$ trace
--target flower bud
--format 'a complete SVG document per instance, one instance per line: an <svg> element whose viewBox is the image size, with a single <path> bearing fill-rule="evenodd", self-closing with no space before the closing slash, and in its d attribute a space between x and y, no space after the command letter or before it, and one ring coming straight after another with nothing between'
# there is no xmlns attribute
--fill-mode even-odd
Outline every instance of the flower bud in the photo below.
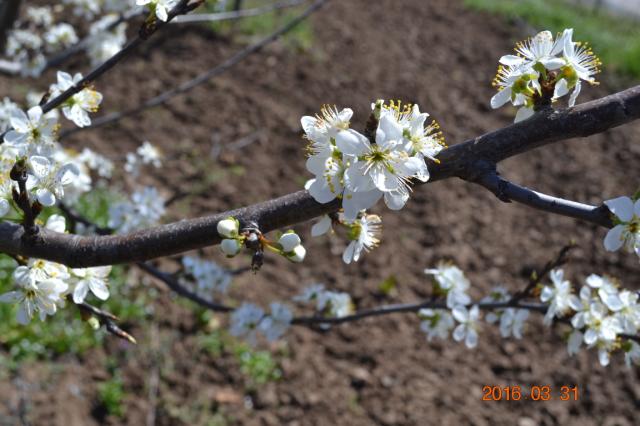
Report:
<svg viewBox="0 0 640 426"><path fill-rule="evenodd" d="M232 217L219 221L217 225L217 230L220 235L225 237L232 238L238 235L239 225L238 220Z"/></svg>
<svg viewBox="0 0 640 426"><path fill-rule="evenodd" d="M292 253L288 258L289 260L296 263L301 263L304 259L306 255L306 249L301 245L297 245L292 251L293 255Z"/></svg>
<svg viewBox="0 0 640 426"><path fill-rule="evenodd" d="M220 245L220 247L223 253L230 257L237 255L241 249L241 245L239 241L234 239L223 239Z"/></svg>
<svg viewBox="0 0 640 426"><path fill-rule="evenodd" d="M286 253L293 251L295 248L301 244L301 240L297 234L293 232L287 232L281 236L278 242L282 247L283 251Z"/></svg>

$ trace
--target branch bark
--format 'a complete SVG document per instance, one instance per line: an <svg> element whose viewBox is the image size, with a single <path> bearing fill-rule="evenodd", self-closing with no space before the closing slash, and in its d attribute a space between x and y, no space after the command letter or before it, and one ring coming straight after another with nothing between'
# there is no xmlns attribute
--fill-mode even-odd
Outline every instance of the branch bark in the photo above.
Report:
<svg viewBox="0 0 640 426"><path fill-rule="evenodd" d="M140 262L217 244L221 241L216 230L217 222L229 216L235 216L243 226L257 225L263 233L312 219L339 210L340 204L338 199L324 205L316 202L306 191L298 191L278 198L242 208L209 216L181 221L124 235L87 237L57 233L44 229L34 236L25 235L21 226L5 222L0 224L0 251L8 254L46 259L75 267L83 267L123 263ZM444 150L438 157L440 165L430 161L431 182L454 177L476 182L487 175L487 164L494 164L505 159L569 137L586 136L618 126L640 117L640 85L621 92L565 110L557 111L544 111L527 120L464 142ZM509 193L515 199L529 205L536 205L537 201L520 195L522 188L514 186ZM553 213L566 214L566 210L558 209ZM605 222L598 219L599 225L606 226Z"/></svg>
<svg viewBox="0 0 640 426"><path fill-rule="evenodd" d="M12 28L14 23L17 18L20 6L21 0L3 0L0 4L0 51L4 50L7 32Z"/></svg>

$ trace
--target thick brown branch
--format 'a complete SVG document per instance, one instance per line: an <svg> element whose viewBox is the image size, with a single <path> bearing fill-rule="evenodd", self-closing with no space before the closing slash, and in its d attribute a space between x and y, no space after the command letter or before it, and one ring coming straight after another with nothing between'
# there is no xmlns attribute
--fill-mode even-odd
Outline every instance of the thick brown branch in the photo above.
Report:
<svg viewBox="0 0 640 426"><path fill-rule="evenodd" d="M36 237L26 238L20 226L8 223L0 223L0 251L12 255L19 255L46 259L77 267L117 264L143 261L220 243L216 228L218 221L229 216L237 217L244 226L257 224L263 233L305 221L321 215L337 211L340 205L339 199L327 204L319 204L304 190L282 197L239 209L210 216L182 221L125 235L85 237L42 230ZM563 111L541 113L528 120L459 144L445 150L439 156L441 165L431 164L431 182L456 176L475 182L488 171L484 166L550 143L570 137L585 136L620 125L640 117L640 85L622 92Z"/></svg>

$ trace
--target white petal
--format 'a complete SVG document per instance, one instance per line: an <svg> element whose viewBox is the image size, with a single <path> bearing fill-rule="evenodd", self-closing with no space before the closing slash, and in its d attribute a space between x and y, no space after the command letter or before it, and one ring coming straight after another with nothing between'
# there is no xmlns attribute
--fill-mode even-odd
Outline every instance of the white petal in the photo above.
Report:
<svg viewBox="0 0 640 426"><path fill-rule="evenodd" d="M385 192L384 197L385 205L392 210L399 210L403 208L409 198L409 194L406 192L395 191L393 192Z"/></svg>
<svg viewBox="0 0 640 426"><path fill-rule="evenodd" d="M311 233L312 237L316 237L324 234L330 231L332 226L332 220L328 215L324 215L319 221L312 226Z"/></svg>
<svg viewBox="0 0 640 426"><path fill-rule="evenodd" d="M506 87L498 92L492 97L490 102L493 109L499 108L500 107L510 100L512 91L510 87Z"/></svg>
<svg viewBox="0 0 640 426"><path fill-rule="evenodd" d="M569 90L567 81L563 78L558 81L555 86L553 98L557 99L567 94Z"/></svg>
<svg viewBox="0 0 640 426"><path fill-rule="evenodd" d="M11 291L6 293L5 293L0 296L0 302L3 303L16 303L23 299L24 294L22 292L18 291Z"/></svg>
<svg viewBox="0 0 640 426"><path fill-rule="evenodd" d="M620 220L624 222L628 222L632 220L633 216L634 208L633 201L629 197L624 196L605 201L604 204L608 207L611 212L617 216Z"/></svg>
<svg viewBox="0 0 640 426"><path fill-rule="evenodd" d="M73 299L74 303L79 304L83 303L88 293L89 289L88 280L82 280L76 284L75 288L73 292Z"/></svg>
<svg viewBox="0 0 640 426"><path fill-rule="evenodd" d="M565 65L566 61L562 58L553 58L542 61L543 65L549 70L555 70L560 68Z"/></svg>
<svg viewBox="0 0 640 426"><path fill-rule="evenodd" d="M344 263L349 264L350 264L353 259L356 243L355 241L351 241L344 251L342 259L343 259Z"/></svg>
<svg viewBox="0 0 640 426"><path fill-rule="evenodd" d="M318 179L314 179L308 189L310 194L317 202L322 204L327 203L335 199L337 194L333 193L331 189L323 178Z"/></svg>
<svg viewBox="0 0 640 426"><path fill-rule="evenodd" d="M581 91L581 85L580 81L578 81L575 86L568 103L570 107L573 107L579 94Z"/></svg>
<svg viewBox="0 0 640 426"><path fill-rule="evenodd" d="M453 336L454 340L458 342L464 339L466 332L466 328L464 324L459 324L455 329L453 333Z"/></svg>
<svg viewBox="0 0 640 426"><path fill-rule="evenodd" d="M522 64L525 60L524 58L514 55L505 55L501 57L499 61L501 64L509 66L510 65L517 65Z"/></svg>
<svg viewBox="0 0 640 426"><path fill-rule="evenodd" d="M521 107L517 112L516 116L514 120L515 123L525 120L530 117L534 114L534 112L533 108L523 107Z"/></svg>
<svg viewBox="0 0 640 426"><path fill-rule="evenodd" d="M613 252L618 250L622 247L624 242L623 235L625 229L625 225L616 225L615 227L609 230L605 237L604 242L604 246L607 251Z"/></svg>
<svg viewBox="0 0 640 426"><path fill-rule="evenodd" d="M344 154L358 156L362 155L370 149L370 144L367 138L363 135L354 130L351 129L339 132L336 136L336 147Z"/></svg>
<svg viewBox="0 0 640 426"><path fill-rule="evenodd" d="M96 279L89 279L89 286L93 294L98 298L102 300L108 299L109 295L109 291L107 286L104 281Z"/></svg>
<svg viewBox="0 0 640 426"><path fill-rule="evenodd" d="M46 207L52 206L55 204L56 200L55 196L52 192L47 189L40 189L36 191L36 195L38 200L43 206L48 206Z"/></svg>

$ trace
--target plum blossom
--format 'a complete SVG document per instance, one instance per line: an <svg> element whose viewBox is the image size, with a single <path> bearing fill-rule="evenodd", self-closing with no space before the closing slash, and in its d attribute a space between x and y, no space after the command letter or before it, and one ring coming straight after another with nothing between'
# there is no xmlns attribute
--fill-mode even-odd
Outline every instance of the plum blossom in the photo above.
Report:
<svg viewBox="0 0 640 426"><path fill-rule="evenodd" d="M63 302L62 296L68 287L63 281L55 279L50 279L36 283L22 282L18 284L19 289L4 294L0 296L0 303L20 304L17 314L17 321L23 325L27 325L37 312L41 321L44 321L47 315L55 315L58 305Z"/></svg>
<svg viewBox="0 0 640 426"><path fill-rule="evenodd" d="M62 110L65 117L73 122L79 127L89 126L91 122L89 115L90 112L96 112L103 98L102 94L88 87L86 87L75 94L63 103ZM80 73L76 73L73 77L66 72L58 71L57 76L57 83L50 86L51 95L54 97L58 96L64 92L80 83L83 78Z"/></svg>
<svg viewBox="0 0 640 426"><path fill-rule="evenodd" d="M115 229L119 233L127 233L137 229L148 227L157 224L165 212L164 199L154 187L146 187L133 193L130 200L120 202L112 204L109 208L109 218L108 227Z"/></svg>
<svg viewBox="0 0 640 426"><path fill-rule="evenodd" d="M37 200L44 206L53 206L57 200L62 200L65 196L65 187L71 184L80 173L76 165L71 163L63 164L54 163L46 157L40 156L31 156L28 161L29 173L27 180L27 189L35 194Z"/></svg>
<svg viewBox="0 0 640 426"><path fill-rule="evenodd" d="M571 283L564 279L564 273L562 269L555 269L550 272L550 276L553 286L544 286L541 292L540 298L542 302L550 302L544 320L545 325L550 325L555 317L560 317L569 312L571 308L570 304L571 288Z"/></svg>
<svg viewBox="0 0 640 426"><path fill-rule="evenodd" d="M353 313L353 304L350 296L346 293L325 290L324 284L314 284L304 289L303 293L293 298L294 301L305 302L316 301L316 310L330 317L343 317Z"/></svg>
<svg viewBox="0 0 640 426"><path fill-rule="evenodd" d="M99 300L107 300L109 296L108 281L108 277L112 268L111 266L103 266L101 267L97 267L76 269L72 269L71 272L72 277L76 280L73 291L73 299L74 303L79 304L83 303L89 291L95 295Z"/></svg>
<svg viewBox="0 0 640 426"><path fill-rule="evenodd" d="M270 305L271 312L270 315L265 316L259 324L259 328L267 340L271 342L278 340L287 331L291 324L293 317L291 310L285 304L275 302Z"/></svg>
<svg viewBox="0 0 640 426"><path fill-rule="evenodd" d="M529 318L529 311L525 309L506 308L502 313L500 317L500 324L499 328L502 337L506 338L512 336L518 339L522 339L522 333L525 321Z"/></svg>
<svg viewBox="0 0 640 426"><path fill-rule="evenodd" d="M259 330L259 325L265 315L263 309L251 303L243 303L240 307L235 310L231 316L230 334L236 337L244 337L250 344L255 344L257 339L257 333Z"/></svg>
<svg viewBox="0 0 640 426"><path fill-rule="evenodd" d="M306 137L310 142L308 149L310 155L306 163L307 169L316 176L307 182L305 187L313 198L320 203L327 203L337 198L341 199L345 219L350 222L356 219L360 211L371 207L382 197L389 208L399 210L404 206L410 196L410 183L413 178L426 183L430 175L424 158L434 158L444 147L437 123L433 122L425 127L428 114L420 112L417 106L401 108L399 103L386 105L380 100L372 105L377 127L371 141L364 135L348 127L353 113L350 109L339 109L324 106L319 117L304 116L301 121ZM326 219L322 224L321 230L328 231Z"/></svg>
<svg viewBox="0 0 640 426"><path fill-rule="evenodd" d="M563 46L563 54L566 64L562 68L559 82L564 81L563 85L567 91L572 88L574 89L569 100L569 106L574 106L577 97L581 90L581 81L585 81L591 84L596 84L595 80L592 76L600 72L599 67L601 64L600 60L594 54L587 44L578 43L572 41L573 29L565 30ZM563 88L562 92L566 93Z"/></svg>
<svg viewBox="0 0 640 426"><path fill-rule="evenodd" d="M183 256L182 261L184 269L184 274L194 280L196 284L196 292L200 295L211 299L211 292L215 291L221 293L225 293L230 285L232 280L231 273L214 262L191 256Z"/></svg>
<svg viewBox="0 0 640 426"><path fill-rule="evenodd" d="M167 21L168 17L168 13L171 9L177 5L178 1L176 0L136 0L136 4L140 6L148 5L151 13L156 15L155 16L162 21Z"/></svg>
<svg viewBox="0 0 640 426"><path fill-rule="evenodd" d="M427 334L427 340L431 342L433 338L447 339L452 329L454 328L455 324L453 316L447 310L439 309L421 309L418 314L421 320L420 329Z"/></svg>
<svg viewBox="0 0 640 426"><path fill-rule="evenodd" d="M580 91L583 80L595 85L593 75L599 72L600 61L586 45L572 41L573 29L566 29L555 39L550 31L542 31L532 38L516 45L516 55L505 55L500 58L498 72L493 82L498 91L491 99L492 108L498 108L509 101L515 106L519 108L514 121L518 122L528 118L534 114L534 107L552 91L552 102L572 91L569 101L569 106L573 106Z"/></svg>
<svg viewBox="0 0 640 426"><path fill-rule="evenodd" d="M34 148L28 145L43 146L49 145L54 142L56 126L56 121L43 115L42 107L36 106L29 109L26 113L19 109L14 109L11 113L10 122L12 129L7 132L4 137L5 143L19 150L23 156L26 152L34 152Z"/></svg>
<svg viewBox="0 0 640 426"><path fill-rule="evenodd" d="M281 249L281 253L289 260L295 263L299 263L303 261L306 255L306 249L302 246L300 237L292 230L286 232L279 238L278 243Z"/></svg>
<svg viewBox="0 0 640 426"><path fill-rule="evenodd" d="M604 203L614 215L614 220L615 226L609 230L604 240L604 246L607 251L616 251L622 248L630 253L633 252L640 256L640 200L633 201L630 197L623 196L617 198L605 201Z"/></svg>
<svg viewBox="0 0 640 426"><path fill-rule="evenodd" d="M471 299L466 293L470 286L470 284L463 272L455 265L444 263L440 263L437 268L424 270L425 274L429 275L433 275L437 286L436 292L441 292L445 294L447 307L451 309L458 305L466 305L470 303Z"/></svg>
<svg viewBox="0 0 640 426"><path fill-rule="evenodd" d="M358 261L363 250L369 251L378 246L380 242L381 226L382 228L380 216L374 215L370 215L363 212L358 220L348 223L349 231L348 236L351 241L343 253L343 261L347 264Z"/></svg>
<svg viewBox="0 0 640 426"><path fill-rule="evenodd" d="M458 305L453 308L452 313L455 320L459 322L453 333L454 340L459 342L464 340L466 346L471 349L477 346L478 338L477 327L478 329L478 322L480 314L478 305L474 305L469 311L465 306Z"/></svg>

